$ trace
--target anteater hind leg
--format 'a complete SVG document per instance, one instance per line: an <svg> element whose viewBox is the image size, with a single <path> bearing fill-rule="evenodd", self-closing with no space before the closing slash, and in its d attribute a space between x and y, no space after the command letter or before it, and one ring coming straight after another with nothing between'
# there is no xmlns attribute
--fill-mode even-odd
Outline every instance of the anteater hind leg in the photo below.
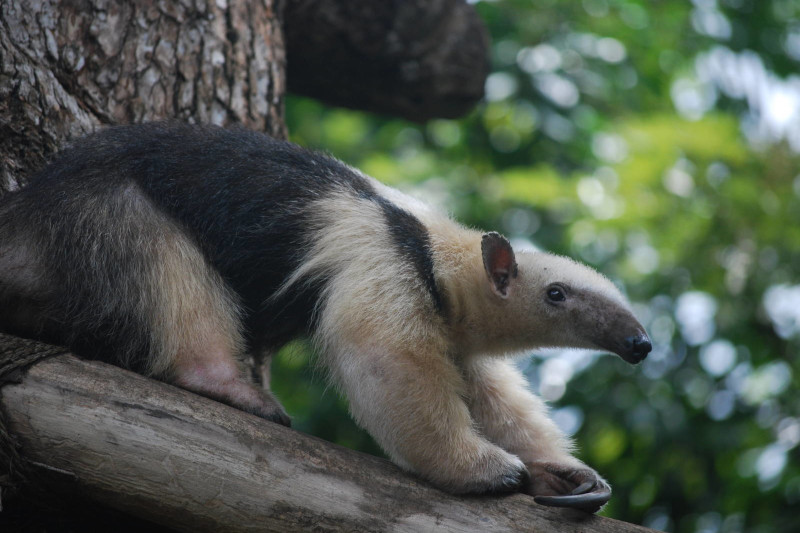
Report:
<svg viewBox="0 0 800 533"><path fill-rule="evenodd" d="M151 339L150 374L184 388L218 400L270 420L289 425L290 421L283 408L271 393L261 391L245 377L246 373L241 360L243 344L238 306L235 299L218 274L210 266L199 249L185 233L141 195L132 202L138 212L132 233L140 236L131 253L136 253L145 275L137 281L142 285L135 291L141 293L139 303L141 314L147 317ZM136 195L139 191L128 191L128 195Z"/></svg>
<svg viewBox="0 0 800 533"><path fill-rule="evenodd" d="M245 377L246 371L241 361L242 345L237 305L218 275L208 266L197 248L186 239L176 239L165 244L159 276L163 281L161 286L167 288L162 299L164 324L170 324L169 330L175 334L175 345L171 351L174 355L169 374L171 381L180 386L284 425L290 425L290 419L276 398L267 390L260 390Z"/></svg>
<svg viewBox="0 0 800 533"><path fill-rule="evenodd" d="M182 387L221 401L269 420L290 426L290 419L277 399L267 389L259 390L242 378L242 371L226 350L210 348L185 360L179 357L175 367L174 383Z"/></svg>

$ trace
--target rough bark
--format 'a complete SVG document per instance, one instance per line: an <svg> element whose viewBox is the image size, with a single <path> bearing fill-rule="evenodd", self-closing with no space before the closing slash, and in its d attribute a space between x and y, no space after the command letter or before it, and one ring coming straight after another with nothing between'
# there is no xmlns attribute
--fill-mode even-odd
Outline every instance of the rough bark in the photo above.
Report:
<svg viewBox="0 0 800 533"><path fill-rule="evenodd" d="M484 83L489 70L489 52L487 31L472 7L460 0L294 0L286 4L285 18L288 64L288 86L290 91L314 97L332 104L384 113L418 121L439 117L452 118L466 114L484 94Z"/></svg>
<svg viewBox="0 0 800 533"><path fill-rule="evenodd" d="M65 2L54 0L0 0L0 189L9 190L19 187L21 178L41 166L47 156L61 146L63 142L94 130L100 124L127 123L173 118L216 124L237 123L281 137L286 135L282 112L285 80L283 36L276 10L276 0L238 2L222 0L173 0L145 1L85 0Z"/></svg>
<svg viewBox="0 0 800 533"><path fill-rule="evenodd" d="M0 406L27 462L46 473L52 487L83 495L132 514L181 531L445 531L486 531L641 532L650 530L578 511L539 507L528 496L456 497L441 492L403 472L389 462L336 446L190 393L105 364L60 355L34 365L20 383L3 386Z"/></svg>

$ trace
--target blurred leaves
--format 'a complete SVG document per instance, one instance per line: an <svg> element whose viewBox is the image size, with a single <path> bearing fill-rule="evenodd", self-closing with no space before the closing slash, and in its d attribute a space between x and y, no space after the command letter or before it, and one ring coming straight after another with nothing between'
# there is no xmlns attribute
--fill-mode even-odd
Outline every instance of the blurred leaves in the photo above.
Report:
<svg viewBox="0 0 800 533"><path fill-rule="evenodd" d="M557 420L574 433L581 457L612 482L615 494L603 514L673 532L800 532L800 268L800 77L800 4L794 0L708 0L647 2L634 0L499 0L475 4L493 35L493 73L487 81L487 100L461 121L440 120L421 125L323 106L310 100L290 98L287 107L289 129L296 143L327 151L383 181L438 204L466 224L505 232L516 245L533 245L582 259L624 286L654 340L654 351L642 365L632 368L616 358L571 352L536 354L520 362L533 387L554 403ZM310 362L309 348L301 344L285 349L274 366L274 386L301 430L377 454L375 443L348 418L345 405ZM566 390L548 386L569 381Z"/></svg>

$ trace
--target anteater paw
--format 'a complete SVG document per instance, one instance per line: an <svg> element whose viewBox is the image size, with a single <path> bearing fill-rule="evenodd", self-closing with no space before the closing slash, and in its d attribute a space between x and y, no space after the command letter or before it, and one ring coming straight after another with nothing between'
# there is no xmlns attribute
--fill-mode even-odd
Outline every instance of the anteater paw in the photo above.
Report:
<svg viewBox="0 0 800 533"><path fill-rule="evenodd" d="M611 489L607 482L601 478L597 472L588 467L546 462L537 462L527 464L530 475L530 481L523 491L534 496L534 501L542 505L573 508L592 513L596 512L609 501L611 494Z"/></svg>

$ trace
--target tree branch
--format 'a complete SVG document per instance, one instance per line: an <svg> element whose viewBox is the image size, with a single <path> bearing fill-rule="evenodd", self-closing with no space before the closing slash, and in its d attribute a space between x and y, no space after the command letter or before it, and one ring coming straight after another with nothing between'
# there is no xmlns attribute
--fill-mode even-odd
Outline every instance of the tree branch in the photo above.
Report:
<svg viewBox="0 0 800 533"><path fill-rule="evenodd" d="M46 470L51 487L79 494L143 518L181 531L278 531L316 529L340 531L428 531L513 530L627 532L650 530L577 511L540 507L526 495L459 497L446 494L403 472L387 461L343 448L266 421L180 389L101 363L60 355L35 364L20 382L0 388L0 403L10 430L20 445L24 460L35 469Z"/></svg>
<svg viewBox="0 0 800 533"><path fill-rule="evenodd" d="M284 16L287 46L288 90L337 105L388 114L422 122L432 118L454 118L466 114L483 95L485 80L489 70L489 46L488 33L473 7L462 0L416 0L375 2L371 0L294 0L287 3Z"/></svg>

